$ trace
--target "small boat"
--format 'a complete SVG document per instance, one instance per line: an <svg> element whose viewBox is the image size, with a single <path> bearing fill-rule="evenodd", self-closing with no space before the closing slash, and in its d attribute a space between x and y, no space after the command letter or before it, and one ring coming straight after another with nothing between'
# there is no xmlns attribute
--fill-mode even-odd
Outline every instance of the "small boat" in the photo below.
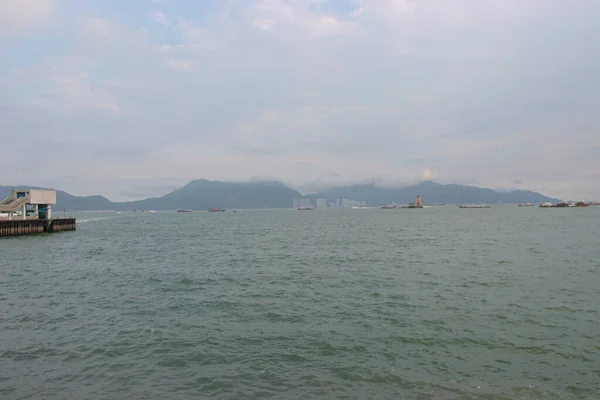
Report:
<svg viewBox="0 0 600 400"><path fill-rule="evenodd" d="M149 210L146 212L151 213L156 213L156 211L154 210Z"/></svg>
<svg viewBox="0 0 600 400"><path fill-rule="evenodd" d="M578 201L580 202L575 202L570 204L569 207L588 207L588 203L584 201Z"/></svg>
<svg viewBox="0 0 600 400"><path fill-rule="evenodd" d="M313 210L313 207L309 206L306 206L302 207L298 207L297 210L302 211L308 211Z"/></svg>
<svg viewBox="0 0 600 400"><path fill-rule="evenodd" d="M523 203L519 204L519 207L531 207L535 205L534 203Z"/></svg>
<svg viewBox="0 0 600 400"><path fill-rule="evenodd" d="M190 209L178 209L177 212L192 212L192 210Z"/></svg>
<svg viewBox="0 0 600 400"><path fill-rule="evenodd" d="M214 207L207 210L210 212L225 212L225 209L221 207L222 208L214 208Z"/></svg>

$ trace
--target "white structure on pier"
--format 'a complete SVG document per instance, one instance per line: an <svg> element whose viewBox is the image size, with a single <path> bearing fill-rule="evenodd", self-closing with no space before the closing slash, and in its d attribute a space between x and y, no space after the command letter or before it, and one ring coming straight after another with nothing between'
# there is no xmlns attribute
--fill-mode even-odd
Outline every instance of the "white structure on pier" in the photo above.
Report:
<svg viewBox="0 0 600 400"><path fill-rule="evenodd" d="M0 215L5 215L10 221L14 214L20 212L21 219L27 219L28 206L33 206L33 218L40 219L51 219L51 206L56 204L56 191L52 190L28 189L17 189L12 191L12 196L5 199L0 203Z"/></svg>

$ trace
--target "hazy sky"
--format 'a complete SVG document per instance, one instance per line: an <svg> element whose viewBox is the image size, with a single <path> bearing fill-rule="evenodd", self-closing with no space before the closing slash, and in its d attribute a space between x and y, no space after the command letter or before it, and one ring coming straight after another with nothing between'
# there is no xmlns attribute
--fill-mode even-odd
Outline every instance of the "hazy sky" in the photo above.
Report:
<svg viewBox="0 0 600 400"><path fill-rule="evenodd" d="M160 195L193 179L243 180L274 177L305 191L335 184L366 181L400 185L428 178L444 183L454 182L493 187L532 189L563 198L600 199L600 0L47 0L0 0L0 184L27 184L56 187L77 194L103 194L114 200Z"/></svg>

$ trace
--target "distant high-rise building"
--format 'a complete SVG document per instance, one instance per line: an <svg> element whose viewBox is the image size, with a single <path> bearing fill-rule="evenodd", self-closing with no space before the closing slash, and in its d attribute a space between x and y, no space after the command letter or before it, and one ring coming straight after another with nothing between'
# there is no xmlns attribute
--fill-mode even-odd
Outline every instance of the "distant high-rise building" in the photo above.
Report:
<svg viewBox="0 0 600 400"><path fill-rule="evenodd" d="M312 199L304 198L302 199L298 199L298 206L301 207L312 207L311 200Z"/></svg>
<svg viewBox="0 0 600 400"><path fill-rule="evenodd" d="M316 199L316 208L319 209L323 209L327 208L327 200L323 198L320 198Z"/></svg>
<svg viewBox="0 0 600 400"><path fill-rule="evenodd" d="M341 203L342 204L338 203L338 207L340 206L344 208L361 207L367 206L365 201L359 201L348 199L343 199L342 198Z"/></svg>

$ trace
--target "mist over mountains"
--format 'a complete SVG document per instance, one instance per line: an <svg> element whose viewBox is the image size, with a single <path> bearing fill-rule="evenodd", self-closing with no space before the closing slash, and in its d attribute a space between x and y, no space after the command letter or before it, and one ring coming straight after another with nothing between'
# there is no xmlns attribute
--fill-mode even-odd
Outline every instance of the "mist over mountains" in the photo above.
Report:
<svg viewBox="0 0 600 400"><path fill-rule="evenodd" d="M57 190L57 201L56 210L70 210L74 211L93 210L165 210L188 209L204 210L213 207L238 208L291 208L294 199L307 198L313 201L318 198L326 198L328 203L343 199L365 201L368 206L379 206L392 203L405 204L413 201L417 194L421 196L424 204L442 204L481 203L494 204L558 202L558 200L533 191L498 191L490 189L454 184L445 185L429 181L402 188L389 188L368 184L351 185L334 188L320 192L304 195L282 183L273 181L239 183L215 181L201 179L192 181L180 188L160 197L153 197L142 200L125 202L114 202L102 196L75 196L63 191ZM0 185L0 198L9 197L14 187ZM18 186L22 188L37 188L28 186Z"/></svg>

